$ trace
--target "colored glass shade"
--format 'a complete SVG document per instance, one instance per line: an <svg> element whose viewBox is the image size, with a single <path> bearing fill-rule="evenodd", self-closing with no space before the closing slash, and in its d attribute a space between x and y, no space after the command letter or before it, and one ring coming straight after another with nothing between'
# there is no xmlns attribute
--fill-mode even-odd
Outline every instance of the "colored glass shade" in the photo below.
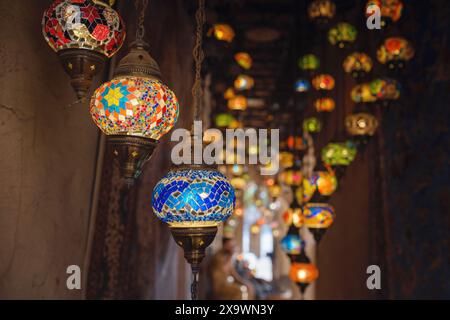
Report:
<svg viewBox="0 0 450 320"><path fill-rule="evenodd" d="M376 96L373 95L371 91L370 84L368 83L362 83L364 84L359 84L353 87L350 94L351 94L351 99L356 103L364 103L373 102L377 100Z"/></svg>
<svg viewBox="0 0 450 320"><path fill-rule="evenodd" d="M227 24L214 24L212 28L210 30L208 34L211 35L211 34L218 40L228 42L232 42L235 36L235 33L231 26Z"/></svg>
<svg viewBox="0 0 450 320"><path fill-rule="evenodd" d="M138 136L159 140L165 134L170 131L178 119L179 107L177 99L174 93L165 85L160 81L142 77L128 77L124 76L115 78L103 84L95 91L90 104L90 110L92 118L96 125L107 135L115 135L122 134Z"/></svg>
<svg viewBox="0 0 450 320"><path fill-rule="evenodd" d="M235 89L240 91L244 90L248 90L252 88L254 85L254 79L251 77L247 75L240 75L235 79L234 84Z"/></svg>
<svg viewBox="0 0 450 320"><path fill-rule="evenodd" d="M377 58L380 63L385 64L389 62L396 61L408 61L414 57L414 50L410 42L403 38L399 37L391 37L386 39L381 47L377 51Z"/></svg>
<svg viewBox="0 0 450 320"><path fill-rule="evenodd" d="M241 190L245 189L246 185L247 185L247 181L242 177L234 177L232 178L231 178L230 182L233 188L237 190Z"/></svg>
<svg viewBox="0 0 450 320"><path fill-rule="evenodd" d="M227 219L233 212L235 204L235 192L232 186L224 175L217 171L203 169L199 170L183 169L179 170L171 171L156 184L152 196L152 203L153 209L158 218L167 223L173 227L199 227L216 226Z"/></svg>
<svg viewBox="0 0 450 320"><path fill-rule="evenodd" d="M228 87L224 93L224 99L228 100L234 98L236 96L233 88L230 87L229 89Z"/></svg>
<svg viewBox="0 0 450 320"><path fill-rule="evenodd" d="M310 179L303 179L302 186L297 188L294 195L296 198L297 202L301 204L309 202L312 197L314 194L317 188L316 184Z"/></svg>
<svg viewBox="0 0 450 320"><path fill-rule="evenodd" d="M242 96L243 95L238 95L228 100L228 108L232 110L245 110L247 107L247 101L246 97Z"/></svg>
<svg viewBox="0 0 450 320"><path fill-rule="evenodd" d="M304 223L304 219L302 209L300 208L288 208L283 214L282 216L283 220L287 226L289 226L293 225L298 228L302 227Z"/></svg>
<svg viewBox="0 0 450 320"><path fill-rule="evenodd" d="M295 234L289 234L287 235L281 239L281 248L284 252L288 254L295 255L300 254L300 252L304 249L305 245L305 241L302 240L299 235Z"/></svg>
<svg viewBox="0 0 450 320"><path fill-rule="evenodd" d="M373 80L370 84L370 88L371 94L379 100L395 100L400 98L401 92L401 86L399 82L393 79L389 79L377 79Z"/></svg>
<svg viewBox="0 0 450 320"><path fill-rule="evenodd" d="M313 78L312 83L313 87L317 90L331 90L333 89L335 85L335 81L333 77L331 75L327 74L320 74Z"/></svg>
<svg viewBox="0 0 450 320"><path fill-rule="evenodd" d="M306 142L304 138L300 136L289 136L287 140L286 139L286 144L289 149L298 150L303 150L307 148Z"/></svg>
<svg viewBox="0 0 450 320"><path fill-rule="evenodd" d="M336 7L333 1L329 0L315 0L310 3L310 4L308 8L308 14L309 18L313 20L322 18L326 18L330 19L334 17L336 11Z"/></svg>
<svg viewBox="0 0 450 320"><path fill-rule="evenodd" d="M306 79L300 79L295 82L295 91L301 93L306 92L310 90L311 86L308 80Z"/></svg>
<svg viewBox="0 0 450 320"><path fill-rule="evenodd" d="M45 39L52 49L57 52L64 49L84 49L98 52L108 57L113 56L121 47L125 38L125 27L121 18L118 13L105 3L91 0L56 0L52 4L44 13L42 21L42 30Z"/></svg>
<svg viewBox="0 0 450 320"><path fill-rule="evenodd" d="M335 101L331 98L320 98L316 100L315 100L314 104L317 112L330 112L334 110L335 108Z"/></svg>
<svg viewBox="0 0 450 320"><path fill-rule="evenodd" d="M310 263L301 263L295 262L293 263L292 263L290 268L289 277L293 282L298 283L305 284L309 284L317 280L319 276L319 272L317 268L314 264Z"/></svg>
<svg viewBox="0 0 450 320"><path fill-rule="evenodd" d="M342 22L344 23L339 23L334 27L329 30L328 34L328 38L329 42L333 45L337 45L341 48L342 48L347 44L351 43L355 41L357 36L357 32L356 28L352 25L348 23Z"/></svg>
<svg viewBox="0 0 450 320"><path fill-rule="evenodd" d="M268 186L268 190L270 197L274 198L278 198L281 194L282 190L281 186L278 184L275 184Z"/></svg>
<svg viewBox="0 0 450 320"><path fill-rule="evenodd" d="M378 122L377 118L369 113L365 113L361 112L362 113L351 114L346 117L345 122L345 126L348 133L353 136L373 136L378 128Z"/></svg>
<svg viewBox="0 0 450 320"><path fill-rule="evenodd" d="M303 177L300 169L289 169L285 170L279 174L279 181L284 184L288 186L299 186L302 182Z"/></svg>
<svg viewBox="0 0 450 320"><path fill-rule="evenodd" d="M324 163L331 166L347 166L351 164L355 158L357 153L356 147L353 143L349 142L343 143L330 143L323 148L321 156Z"/></svg>
<svg viewBox="0 0 450 320"><path fill-rule="evenodd" d="M312 177L309 179L311 184L311 185L315 185L317 190L321 195L325 196L329 196L335 192L337 188L338 184L337 179L334 173L335 172L319 171L314 173Z"/></svg>
<svg viewBox="0 0 450 320"><path fill-rule="evenodd" d="M350 74L361 72L361 71L367 73L371 71L373 66L373 64L372 60L367 54L359 52L355 52L346 57L346 58L343 63L343 67L345 72L348 73L352 73Z"/></svg>
<svg viewBox="0 0 450 320"><path fill-rule="evenodd" d="M228 127L235 121L236 121L233 115L226 113L220 113L222 114L218 114L215 118L215 125L220 128L223 128Z"/></svg>
<svg viewBox="0 0 450 320"><path fill-rule="evenodd" d="M304 208L304 224L309 228L321 229L325 229L329 228L332 224L335 218L334 209L331 205L324 203L307 203Z"/></svg>
<svg viewBox="0 0 450 320"><path fill-rule="evenodd" d="M320 120L318 118L314 117L309 117L311 118L306 118L303 122L303 129L308 132L311 133L316 133L320 132L322 128L322 124Z"/></svg>
<svg viewBox="0 0 450 320"><path fill-rule="evenodd" d="M238 65L247 70L251 68L253 60L252 61L251 55L245 52L239 52L234 55L234 57L235 61L239 64Z"/></svg>
<svg viewBox="0 0 450 320"><path fill-rule="evenodd" d="M309 54L302 56L299 60L298 65L299 63L299 68L303 70L315 70L319 68L320 66L320 60L313 54Z"/></svg>
<svg viewBox="0 0 450 320"><path fill-rule="evenodd" d="M399 0L369 0L366 5L366 8L372 5L373 6L374 5L380 8L382 18L389 19L394 22L398 21L401 17L403 8L403 3Z"/></svg>
<svg viewBox="0 0 450 320"><path fill-rule="evenodd" d="M279 153L279 162L282 168L289 168L293 166L294 164L294 155L290 152L285 151Z"/></svg>

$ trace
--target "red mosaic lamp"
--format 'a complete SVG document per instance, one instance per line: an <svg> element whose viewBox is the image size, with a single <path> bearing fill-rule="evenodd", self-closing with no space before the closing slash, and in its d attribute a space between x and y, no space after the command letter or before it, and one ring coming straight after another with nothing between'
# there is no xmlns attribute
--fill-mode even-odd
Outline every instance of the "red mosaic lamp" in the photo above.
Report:
<svg viewBox="0 0 450 320"><path fill-rule="evenodd" d="M51 48L57 53L64 68L71 78L71 84L80 100L84 98L91 87L93 78L101 71L107 58L112 57L121 47L124 41L126 33L124 24L119 14L109 5L115 1L73 0L56 0L44 13L42 21L43 36Z"/></svg>

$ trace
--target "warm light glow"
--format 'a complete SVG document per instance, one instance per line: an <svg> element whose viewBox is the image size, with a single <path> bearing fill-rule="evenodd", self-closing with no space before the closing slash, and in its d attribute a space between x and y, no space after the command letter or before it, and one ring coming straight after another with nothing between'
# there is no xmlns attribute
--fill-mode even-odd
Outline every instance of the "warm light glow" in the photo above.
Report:
<svg viewBox="0 0 450 320"><path fill-rule="evenodd" d="M279 181L284 184L288 186L299 186L302 182L303 177L300 169L289 169L282 171L279 175Z"/></svg>
<svg viewBox="0 0 450 320"><path fill-rule="evenodd" d="M355 52L346 57L346 58L343 63L344 72L352 74L355 77L362 73L367 73L371 71L373 66L373 64L372 60L367 54L359 52Z"/></svg>
<svg viewBox="0 0 450 320"><path fill-rule="evenodd" d="M385 79L377 79L373 80L370 84L370 88L371 94L375 96L379 100L396 100L400 98L401 92L401 86L399 82L393 79L383 78Z"/></svg>
<svg viewBox="0 0 450 320"><path fill-rule="evenodd" d="M336 9L336 7L333 1L329 0L313 0L310 4L308 8L308 15L310 19L314 20L322 18L322 19L325 18L330 19L334 17Z"/></svg>
<svg viewBox="0 0 450 320"><path fill-rule="evenodd" d="M228 42L232 42L235 36L235 33L231 26L227 24L215 24L209 32L208 35L213 34L216 39L222 41Z"/></svg>
<svg viewBox="0 0 450 320"><path fill-rule="evenodd" d="M236 96L233 88L229 87L229 89L228 87L224 93L224 99L228 100L234 98Z"/></svg>
<svg viewBox="0 0 450 320"><path fill-rule="evenodd" d="M333 89L335 85L335 81L333 77L331 75L327 74L320 74L313 78L312 83L315 89L318 90L331 90Z"/></svg>
<svg viewBox="0 0 450 320"><path fill-rule="evenodd" d="M334 110L335 108L335 103L333 99L331 98L318 98L314 103L315 107L317 112L330 112Z"/></svg>
<svg viewBox="0 0 450 320"><path fill-rule="evenodd" d="M238 65L247 70L251 68L252 66L252 62L253 62L251 57L248 53L244 52L239 52L234 55L235 60L238 64Z"/></svg>
<svg viewBox="0 0 450 320"><path fill-rule="evenodd" d="M301 283L308 284L313 282L316 281L319 276L319 272L317 268L314 264L310 263L299 263L295 262L291 264L291 266L289 276L292 281L296 283Z"/></svg>
<svg viewBox="0 0 450 320"><path fill-rule="evenodd" d="M354 114L346 116L345 123L346 129L349 134L353 136L373 136L378 128L378 121L376 117L368 113L358 113Z"/></svg>
<svg viewBox="0 0 450 320"><path fill-rule="evenodd" d="M366 8L372 5L374 5L380 8L382 18L389 19L394 22L398 21L401 17L403 8L403 5L402 1L398 0L369 0L366 5Z"/></svg>
<svg viewBox="0 0 450 320"><path fill-rule="evenodd" d="M294 155L290 152L285 151L279 153L279 163L282 168L289 168L293 166L294 164Z"/></svg>
<svg viewBox="0 0 450 320"><path fill-rule="evenodd" d="M325 203L307 203L304 208L304 224L309 228L322 229L326 229L330 227L334 221L335 216L334 212L334 208L330 205Z"/></svg>
<svg viewBox="0 0 450 320"><path fill-rule="evenodd" d="M254 82L253 78L247 75L240 75L235 79L234 84L235 89L241 91L245 90L249 90L253 88L254 84Z"/></svg>
<svg viewBox="0 0 450 320"><path fill-rule="evenodd" d="M241 95L239 95L235 97L228 100L228 108L232 110L246 110L247 106L247 98Z"/></svg>

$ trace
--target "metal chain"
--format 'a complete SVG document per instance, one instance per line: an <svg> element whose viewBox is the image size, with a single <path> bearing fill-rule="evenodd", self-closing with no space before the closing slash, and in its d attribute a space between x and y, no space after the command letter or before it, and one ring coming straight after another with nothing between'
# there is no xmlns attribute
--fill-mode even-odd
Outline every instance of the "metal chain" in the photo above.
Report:
<svg viewBox="0 0 450 320"><path fill-rule="evenodd" d="M146 10L148 6L149 0L135 0L135 5L136 11L140 13L139 14L138 17L137 21L136 34L136 40L143 40L145 33L145 28L144 24L145 20L145 16ZM139 12L139 5L141 1L142 5Z"/></svg>
<svg viewBox="0 0 450 320"><path fill-rule="evenodd" d="M198 300L198 270L193 270L192 275L193 279L191 285L191 300Z"/></svg>
<svg viewBox="0 0 450 320"><path fill-rule="evenodd" d="M193 57L195 64L195 78L194 83L192 89L193 102L194 116L194 120L198 120L199 113L199 109L201 106L201 101L203 93L201 82L201 68L205 55L202 47L203 29L206 20L205 9L205 0L198 0L198 7L195 15L196 19L196 41L195 45L193 49Z"/></svg>

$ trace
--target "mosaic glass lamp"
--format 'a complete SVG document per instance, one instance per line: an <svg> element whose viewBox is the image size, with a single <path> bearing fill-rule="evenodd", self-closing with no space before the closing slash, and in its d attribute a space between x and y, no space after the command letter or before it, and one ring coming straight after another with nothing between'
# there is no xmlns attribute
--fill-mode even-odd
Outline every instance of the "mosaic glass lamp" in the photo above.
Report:
<svg viewBox="0 0 450 320"><path fill-rule="evenodd" d="M281 167L284 168L291 168L294 164L294 154L291 152L287 151L283 151L279 153L279 162Z"/></svg>
<svg viewBox="0 0 450 320"><path fill-rule="evenodd" d="M220 41L224 41L230 43L232 42L235 36L235 33L233 29L230 25L221 23L217 23L219 24L214 24L212 28L209 30L208 35L210 36L212 35L216 39Z"/></svg>
<svg viewBox="0 0 450 320"><path fill-rule="evenodd" d="M309 18L321 26L326 25L334 16L336 11L336 7L333 1L329 0L313 0L310 4L308 8L308 14Z"/></svg>
<svg viewBox="0 0 450 320"><path fill-rule="evenodd" d="M226 89L223 96L225 100L228 100L234 98L236 95L233 88L231 87L230 87Z"/></svg>
<svg viewBox="0 0 450 320"><path fill-rule="evenodd" d="M333 89L335 85L335 81L333 77L331 75L327 74L321 74L316 76L312 79L312 83L313 87L317 90L331 90Z"/></svg>
<svg viewBox="0 0 450 320"><path fill-rule="evenodd" d="M346 57L343 63L343 67L345 72L352 75L352 77L356 79L365 77L372 69L373 65L372 59L368 55L364 53L359 52L355 52Z"/></svg>
<svg viewBox="0 0 450 320"><path fill-rule="evenodd" d="M289 149L294 150L301 151L306 149L307 147L307 143L306 139L301 136L295 135L297 136L291 135L291 137L290 135L286 141L286 144Z"/></svg>
<svg viewBox="0 0 450 320"><path fill-rule="evenodd" d="M335 101L331 98L319 98L315 100L314 105L317 112L332 112L335 108Z"/></svg>
<svg viewBox="0 0 450 320"><path fill-rule="evenodd" d="M310 133L318 133L320 132L322 128L322 124L320 120L318 118L314 117L309 117L311 118L306 118L303 122L303 126L302 124L303 130L304 130Z"/></svg>
<svg viewBox="0 0 450 320"><path fill-rule="evenodd" d="M352 89L350 93L352 101L356 103L368 103L375 102L378 98L374 95L373 95L371 90L370 83L363 83L361 84L355 85Z"/></svg>
<svg viewBox="0 0 450 320"><path fill-rule="evenodd" d="M234 97L230 99L229 99L227 104L229 109L232 110L243 111L247 109L247 99L245 96L241 95L238 95Z"/></svg>
<svg viewBox="0 0 450 320"><path fill-rule="evenodd" d="M334 208L330 205L326 203L314 203L310 202L305 205L303 214L304 216L304 224L310 231L313 235L316 243L319 243L326 231L332 224L335 218Z"/></svg>
<svg viewBox="0 0 450 320"><path fill-rule="evenodd" d="M176 243L183 248L185 258L190 263L194 273L198 273L199 266L205 255L205 251L214 239L219 225L232 215L235 205L235 190L225 176L213 167L202 165L186 165L173 168L155 186L152 196L152 203L153 211L159 219L168 224L173 237Z"/></svg>
<svg viewBox="0 0 450 320"><path fill-rule="evenodd" d="M300 168L293 168L295 167L284 170L280 173L278 177L279 181L284 184L292 187L301 185L303 178L303 176Z"/></svg>
<svg viewBox="0 0 450 320"><path fill-rule="evenodd" d="M390 70L398 70L404 68L407 61L411 60L414 56L414 50L410 42L403 38L399 37L391 37L386 39L382 45L377 51L377 57L378 61L382 64L386 64Z"/></svg>
<svg viewBox="0 0 450 320"><path fill-rule="evenodd" d="M282 218L285 223L287 227L293 226L297 228L301 228L304 224L304 218L303 213L301 208L296 201L292 206L293 207L289 208L283 213Z"/></svg>
<svg viewBox="0 0 450 320"><path fill-rule="evenodd" d="M300 79L296 81L294 87L296 92L301 93L307 92L309 91L311 87L310 82L306 79Z"/></svg>
<svg viewBox="0 0 450 320"><path fill-rule="evenodd" d="M234 58L238 65L247 70L251 68L252 66L253 61L251 55L246 52L239 52L234 55Z"/></svg>
<svg viewBox="0 0 450 320"><path fill-rule="evenodd" d="M291 255L299 255L302 251L304 248L306 244L304 240L302 240L298 234L298 233L297 229L295 232L289 233L284 237L281 240L281 248L284 252L290 256Z"/></svg>
<svg viewBox="0 0 450 320"><path fill-rule="evenodd" d="M234 88L239 91L248 90L252 89L254 85L254 79L251 77L250 76L241 74L242 75L238 75L234 82Z"/></svg>
<svg viewBox="0 0 450 320"><path fill-rule="evenodd" d="M42 21L42 31L45 39L49 45L58 55L63 67L70 77L72 85L79 99L84 98L92 85L93 77L99 73L103 67L107 58L112 57L122 46L125 36L125 27L122 19L116 11L111 8L108 1L80 0L56 0L44 13Z"/></svg>
<svg viewBox="0 0 450 320"><path fill-rule="evenodd" d="M310 184L316 187L316 190L320 195L325 196L329 196L333 194L336 190L338 185L337 179L333 171L319 171L314 173L312 177L309 180Z"/></svg>
<svg viewBox="0 0 450 320"><path fill-rule="evenodd" d="M385 78L380 79L374 79L370 84L370 90L372 95L375 96L380 103L385 106L389 105L391 101L399 99L401 95L401 86L399 82L393 79Z"/></svg>
<svg viewBox="0 0 450 320"><path fill-rule="evenodd" d="M349 141L341 143L330 143L326 145L323 149L321 154L323 163L330 166L347 166L351 164L354 160L356 156L357 152L356 146L352 142Z"/></svg>
<svg viewBox="0 0 450 320"><path fill-rule="evenodd" d="M347 46L355 41L357 36L357 32L356 28L352 25L348 23L342 22L344 23L339 23L334 27L329 30L328 34L328 38L329 42L333 45L337 45L339 48L343 48Z"/></svg>
<svg viewBox="0 0 450 320"><path fill-rule="evenodd" d="M300 69L306 71L312 71L317 70L320 66L320 61L318 57L316 55L312 54L307 54L299 58L298 64Z"/></svg>
<svg viewBox="0 0 450 320"><path fill-rule="evenodd" d="M401 17L403 9L403 5L402 1L398 0L369 0L366 5L366 8L374 5L380 8L381 14L381 25L382 27L386 26L388 22L397 22ZM365 10L367 13L367 9Z"/></svg>
<svg viewBox="0 0 450 320"><path fill-rule="evenodd" d="M136 41L131 46L130 51L119 63L115 71L114 78L100 86L94 93L91 99L90 110L93 121L107 136L113 152L118 159L122 174L130 183L140 175L143 166L150 158L160 138L171 130L178 118L179 106L175 95L161 80L161 74L157 64L146 50L146 44L141 41Z"/></svg>
<svg viewBox="0 0 450 320"><path fill-rule="evenodd" d="M367 112L358 112L360 113L355 113L348 115L345 119L345 126L348 134L354 137L358 137L364 139L370 137L374 135L378 127L378 122L377 118L373 115Z"/></svg>
<svg viewBox="0 0 450 320"><path fill-rule="evenodd" d="M306 292L305 291L310 284L317 280L319 276L319 272L317 268L310 260L307 256L304 250L303 250L300 255L296 256L290 267L289 277L293 282L297 284L299 288L302 295Z"/></svg>

